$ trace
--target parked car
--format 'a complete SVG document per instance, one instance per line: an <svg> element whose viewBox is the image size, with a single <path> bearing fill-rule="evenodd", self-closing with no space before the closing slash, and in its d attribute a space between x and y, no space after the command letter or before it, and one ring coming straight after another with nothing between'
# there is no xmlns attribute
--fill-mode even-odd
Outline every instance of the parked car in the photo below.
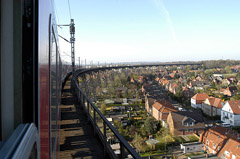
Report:
<svg viewBox="0 0 240 159"><path fill-rule="evenodd" d="M231 125L226 123L222 123L221 126L226 128L231 127Z"/></svg>

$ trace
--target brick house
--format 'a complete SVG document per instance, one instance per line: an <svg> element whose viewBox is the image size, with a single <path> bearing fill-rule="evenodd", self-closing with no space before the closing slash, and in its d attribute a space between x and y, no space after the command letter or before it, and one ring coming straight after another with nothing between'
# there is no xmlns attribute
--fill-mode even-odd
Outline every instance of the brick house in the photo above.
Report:
<svg viewBox="0 0 240 159"><path fill-rule="evenodd" d="M240 141L239 134L236 133L236 132L220 126L217 126L215 125L201 134L200 137L199 141L203 143L204 145L204 149L208 154L212 154L216 155L221 158L231 159L240 159Z"/></svg>
<svg viewBox="0 0 240 159"><path fill-rule="evenodd" d="M213 97L208 97L210 98L206 98L204 102L202 103L202 107L203 113L207 115L212 117L215 116L221 116L221 111L224 104L225 104L221 99Z"/></svg>
<svg viewBox="0 0 240 159"><path fill-rule="evenodd" d="M191 99L191 106L194 108L200 108L201 109L202 108L202 104L206 98L210 98L209 97L206 93L197 93L199 94L195 94Z"/></svg>
<svg viewBox="0 0 240 159"><path fill-rule="evenodd" d="M194 134L192 133L200 134L204 131L205 127L205 125L203 117L200 111L198 110L197 110L190 112L191 111L187 111L171 112L169 115L167 119L167 123L170 130L170 133L173 135L185 135Z"/></svg>
<svg viewBox="0 0 240 159"><path fill-rule="evenodd" d="M152 115L152 107L155 102L156 102L156 99L151 97L152 96L145 96L145 107L146 111Z"/></svg>
<svg viewBox="0 0 240 159"><path fill-rule="evenodd" d="M168 89L171 93L176 94L178 88L178 84L176 83L172 83L170 84Z"/></svg>
<svg viewBox="0 0 240 159"><path fill-rule="evenodd" d="M159 81L159 85L160 84L163 86L167 85L169 82L168 80L164 79L160 79Z"/></svg>
<svg viewBox="0 0 240 159"><path fill-rule="evenodd" d="M168 100L164 99L159 99L161 100L158 100L153 104L152 109L152 114L155 119L159 121L167 120L167 118L170 112L175 112L178 110L174 108L174 107Z"/></svg>

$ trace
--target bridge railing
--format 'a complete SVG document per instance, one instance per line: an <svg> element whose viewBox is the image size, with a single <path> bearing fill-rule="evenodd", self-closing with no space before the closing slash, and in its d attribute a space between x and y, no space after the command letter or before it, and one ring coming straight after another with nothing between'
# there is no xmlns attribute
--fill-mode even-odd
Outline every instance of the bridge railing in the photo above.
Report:
<svg viewBox="0 0 240 159"><path fill-rule="evenodd" d="M139 155L128 143L116 129L106 118L101 112L95 105L82 90L79 86L77 80L74 80L74 86L78 101L83 108L87 115L88 119L91 123L94 129L94 133L98 135L104 146L104 152L109 154L111 158L122 158L120 159L129 158L133 158L137 159L141 158Z"/></svg>

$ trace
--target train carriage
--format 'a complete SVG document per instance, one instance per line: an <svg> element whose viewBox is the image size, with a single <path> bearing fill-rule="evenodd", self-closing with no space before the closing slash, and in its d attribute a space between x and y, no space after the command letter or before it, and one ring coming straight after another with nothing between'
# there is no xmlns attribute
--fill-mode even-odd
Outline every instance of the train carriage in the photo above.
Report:
<svg viewBox="0 0 240 159"><path fill-rule="evenodd" d="M0 58L1 62L0 69L1 76L0 85L1 90L0 97L0 158L50 158L58 158L59 144L59 131L60 112L59 107L61 99L61 92L63 79L69 72L69 67L61 57L58 41L57 26L54 11L54 2L51 0L21 0L17 1L13 0L0 0L1 19L1 40L0 44L1 50Z"/></svg>

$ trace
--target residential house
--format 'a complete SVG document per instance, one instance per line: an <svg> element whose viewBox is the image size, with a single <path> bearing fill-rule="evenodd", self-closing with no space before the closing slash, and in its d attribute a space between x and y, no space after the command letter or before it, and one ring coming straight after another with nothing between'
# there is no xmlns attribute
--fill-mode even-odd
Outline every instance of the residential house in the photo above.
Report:
<svg viewBox="0 0 240 159"><path fill-rule="evenodd" d="M222 82L223 85L228 86L232 83L231 82L229 79L223 79Z"/></svg>
<svg viewBox="0 0 240 159"><path fill-rule="evenodd" d="M135 83L136 82L133 77L132 79L131 77L130 81L131 83Z"/></svg>
<svg viewBox="0 0 240 159"><path fill-rule="evenodd" d="M198 77L194 78L198 81L202 81L204 79L199 75L196 76Z"/></svg>
<svg viewBox="0 0 240 159"><path fill-rule="evenodd" d="M197 93L199 94L195 94L191 99L191 106L194 108L200 108L201 109L202 108L202 104L206 98L210 98L209 97L206 93Z"/></svg>
<svg viewBox="0 0 240 159"><path fill-rule="evenodd" d="M233 72L240 72L240 65L235 65L237 66L231 67L231 68Z"/></svg>
<svg viewBox="0 0 240 159"><path fill-rule="evenodd" d="M193 111L186 111L172 112L168 115L167 122L169 128L172 135L185 135L194 134L192 133L200 134L204 131L205 127L205 125L203 117L200 110L197 110Z"/></svg>
<svg viewBox="0 0 240 159"><path fill-rule="evenodd" d="M219 152L218 156L222 158L229 159L240 159L240 140L233 137L234 138L231 138L227 140L227 145L226 143L220 152Z"/></svg>
<svg viewBox="0 0 240 159"><path fill-rule="evenodd" d="M176 73L170 73L169 75L173 80Z"/></svg>
<svg viewBox="0 0 240 159"><path fill-rule="evenodd" d="M239 134L238 134L234 131L232 131L226 128L220 126L216 126L216 125L203 132L200 136L200 140L198 140L204 144L204 150L209 154L214 154L221 158L234 159L240 159L240 141Z"/></svg>
<svg viewBox="0 0 240 159"><path fill-rule="evenodd" d="M152 114L152 107L153 105L156 101L156 99L151 97L152 96L145 96L145 108L148 113Z"/></svg>
<svg viewBox="0 0 240 159"><path fill-rule="evenodd" d="M219 78L215 78L214 77L213 82L219 85L223 84L222 83L221 79L220 81Z"/></svg>
<svg viewBox="0 0 240 159"><path fill-rule="evenodd" d="M164 75L163 78L163 79L172 80L173 78L172 77L168 75Z"/></svg>
<svg viewBox="0 0 240 159"><path fill-rule="evenodd" d="M170 87L171 83L167 83L165 86L165 90L167 90L168 91Z"/></svg>
<svg viewBox="0 0 240 159"><path fill-rule="evenodd" d="M156 77L155 80L157 82L159 82L160 78L158 77Z"/></svg>
<svg viewBox="0 0 240 159"><path fill-rule="evenodd" d="M143 76L139 76L138 75L137 80L139 83L143 83Z"/></svg>
<svg viewBox="0 0 240 159"><path fill-rule="evenodd" d="M194 92L190 90L190 89L186 87L182 87L183 93L184 96L188 98L190 98L194 96Z"/></svg>
<svg viewBox="0 0 240 159"><path fill-rule="evenodd" d="M159 81L159 85L160 84L163 86L167 85L169 82L168 80L164 79L160 79Z"/></svg>
<svg viewBox="0 0 240 159"><path fill-rule="evenodd" d="M204 102L202 103L202 107L203 113L207 115L212 117L215 116L221 116L221 111L224 104L225 104L221 99L213 97L208 97L210 98L206 98Z"/></svg>
<svg viewBox="0 0 240 159"><path fill-rule="evenodd" d="M160 121L167 120L167 118L170 112L175 112L178 110L174 108L174 107L168 100L164 99L159 99L161 100L158 100L153 104L152 109L152 114L155 119Z"/></svg>
<svg viewBox="0 0 240 159"><path fill-rule="evenodd" d="M178 84L176 83L172 83L170 84L168 89L171 93L176 94L178 88Z"/></svg>
<svg viewBox="0 0 240 159"><path fill-rule="evenodd" d="M220 89L220 93L231 97L232 96L239 90L234 86L229 86L231 87L227 87L226 89Z"/></svg>
<svg viewBox="0 0 240 159"><path fill-rule="evenodd" d="M237 83L238 86L240 86L240 79Z"/></svg>
<svg viewBox="0 0 240 159"><path fill-rule="evenodd" d="M221 121L222 121L233 126L240 126L240 100L235 100L233 101L227 101L223 107L221 113Z"/></svg>
<svg viewBox="0 0 240 159"><path fill-rule="evenodd" d="M201 80L203 81L191 81L188 86L190 88L199 89L203 89L203 86L210 86L210 82L205 80Z"/></svg>
<svg viewBox="0 0 240 159"><path fill-rule="evenodd" d="M237 82L237 81L236 77L232 76L227 78L231 83L233 83Z"/></svg>

